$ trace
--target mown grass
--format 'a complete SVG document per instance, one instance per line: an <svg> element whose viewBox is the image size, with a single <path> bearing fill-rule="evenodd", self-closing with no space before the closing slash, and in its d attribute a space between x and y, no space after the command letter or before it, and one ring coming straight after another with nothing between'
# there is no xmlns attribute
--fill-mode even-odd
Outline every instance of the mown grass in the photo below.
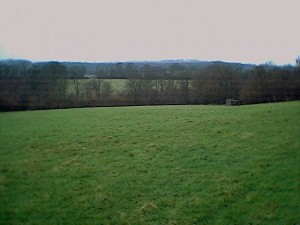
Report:
<svg viewBox="0 0 300 225"><path fill-rule="evenodd" d="M0 113L0 224L231 224L286 224L294 225L300 223L299 196L299 171L300 159L299 148L300 140L299 136L300 102L266 104L236 107L214 106L173 106L94 108L20 112Z"/></svg>

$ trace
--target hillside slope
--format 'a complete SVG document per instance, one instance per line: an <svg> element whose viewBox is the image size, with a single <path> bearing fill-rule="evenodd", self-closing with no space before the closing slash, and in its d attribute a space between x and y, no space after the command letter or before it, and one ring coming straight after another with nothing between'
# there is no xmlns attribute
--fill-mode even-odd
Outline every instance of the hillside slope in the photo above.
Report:
<svg viewBox="0 0 300 225"><path fill-rule="evenodd" d="M300 102L265 104L235 107L215 106L173 106L94 108L58 110L0 113L0 224L279 224L300 224L299 201L299 187L300 143L299 138Z"/></svg>

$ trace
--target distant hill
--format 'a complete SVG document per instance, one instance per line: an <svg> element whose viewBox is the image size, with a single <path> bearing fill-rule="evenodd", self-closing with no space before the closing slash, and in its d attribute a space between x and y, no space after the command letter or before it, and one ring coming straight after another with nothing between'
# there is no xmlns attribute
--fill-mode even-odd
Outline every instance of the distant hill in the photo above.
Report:
<svg viewBox="0 0 300 225"><path fill-rule="evenodd" d="M181 68L184 68L188 70L197 70L206 68L206 67L218 64L222 64L240 68L248 70L248 69L252 69L257 65L251 64L236 63L217 61L207 61L191 60L187 60L182 59L178 60L171 60L149 61L139 61L117 62L98 62L100 63L94 62L62 62L67 68L74 67L84 67L87 74L96 74L100 70L105 71L114 69L117 67L125 67L129 65L134 66L139 69L147 65L152 67L165 69L171 66L177 66Z"/></svg>
<svg viewBox="0 0 300 225"><path fill-rule="evenodd" d="M49 68L51 71L51 64L55 65L59 64L65 67L64 72L60 72L66 77L73 78L82 78L86 75L95 75L102 78L109 78L111 79L118 78L122 79L127 78L134 78L149 77L161 79L162 78L190 78L195 74L208 67L218 66L222 65L237 69L240 71L245 71L250 70L256 67L256 65L231 62L213 61L202 61L190 59L161 60L159 61L139 61L117 62L57 62L53 61L43 62L33 62L26 60L21 60L9 59L0 61L0 77L9 76L22 76L34 73L37 74L49 74Z"/></svg>

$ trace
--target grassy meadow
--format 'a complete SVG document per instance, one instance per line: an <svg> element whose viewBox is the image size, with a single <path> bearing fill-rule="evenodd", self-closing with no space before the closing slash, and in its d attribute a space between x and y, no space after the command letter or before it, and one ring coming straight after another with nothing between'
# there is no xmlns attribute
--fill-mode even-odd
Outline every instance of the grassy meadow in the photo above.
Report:
<svg viewBox="0 0 300 225"><path fill-rule="evenodd" d="M300 102L264 104L235 107L217 106L168 106L93 108L16 112L0 113L0 224L170 224L250 225L261 224L295 225L300 223Z"/></svg>

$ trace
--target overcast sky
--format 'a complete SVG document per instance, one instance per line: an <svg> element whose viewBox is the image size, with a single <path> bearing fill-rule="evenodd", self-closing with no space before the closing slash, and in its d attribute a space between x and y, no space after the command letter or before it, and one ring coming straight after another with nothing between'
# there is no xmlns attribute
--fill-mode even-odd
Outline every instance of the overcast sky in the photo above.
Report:
<svg viewBox="0 0 300 225"><path fill-rule="evenodd" d="M294 0L68 0L0 0L0 59L11 58L20 58L38 61L48 60L71 61L121 61L144 60L179 59L217 60L260 64L268 61L272 61L277 64L295 64L295 59L300 53L300 0Z"/></svg>

